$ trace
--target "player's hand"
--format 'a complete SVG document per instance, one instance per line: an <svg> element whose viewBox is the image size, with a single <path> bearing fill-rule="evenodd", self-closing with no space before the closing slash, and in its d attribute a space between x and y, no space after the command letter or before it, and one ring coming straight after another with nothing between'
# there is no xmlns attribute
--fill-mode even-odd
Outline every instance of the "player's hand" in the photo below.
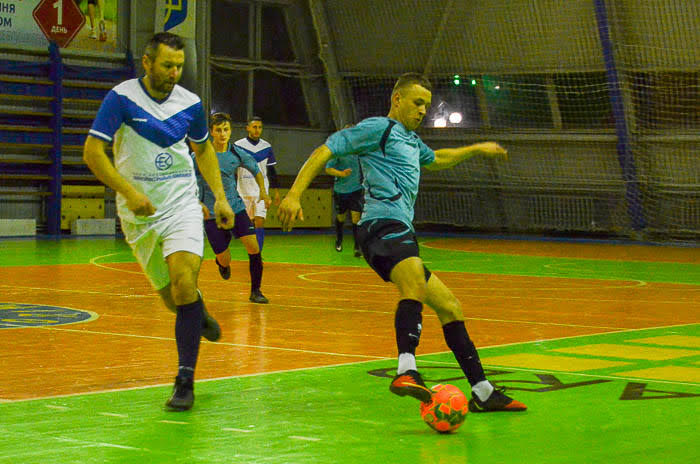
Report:
<svg viewBox="0 0 700 464"><path fill-rule="evenodd" d="M283 231L291 231L296 221L299 220L304 221L303 211L299 200L293 196L287 195L280 203L277 213L278 218L281 222Z"/></svg>
<svg viewBox="0 0 700 464"><path fill-rule="evenodd" d="M504 159L508 158L507 150L497 143L493 142L486 142L478 144L478 148L481 154L485 156L492 157L501 157Z"/></svg>
<svg viewBox="0 0 700 464"><path fill-rule="evenodd" d="M234 224L235 216L227 200L217 200L214 205L214 211L216 219L216 223L218 228L228 230L233 228Z"/></svg>
<svg viewBox="0 0 700 464"><path fill-rule="evenodd" d="M265 207L268 208L269 208L272 202L272 201L268 194L264 192L261 191L258 201L264 201Z"/></svg>
<svg viewBox="0 0 700 464"><path fill-rule="evenodd" d="M340 177L347 177L352 173L352 169L350 168L348 168L339 172L341 173Z"/></svg>
<svg viewBox="0 0 700 464"><path fill-rule="evenodd" d="M127 207L137 216L149 216L153 215L156 211L156 209L150 201L148 197L142 193L135 191L127 198Z"/></svg>
<svg viewBox="0 0 700 464"><path fill-rule="evenodd" d="M209 210L204 203L200 202L200 204L202 211L204 220L206 220L210 218L210 212Z"/></svg>

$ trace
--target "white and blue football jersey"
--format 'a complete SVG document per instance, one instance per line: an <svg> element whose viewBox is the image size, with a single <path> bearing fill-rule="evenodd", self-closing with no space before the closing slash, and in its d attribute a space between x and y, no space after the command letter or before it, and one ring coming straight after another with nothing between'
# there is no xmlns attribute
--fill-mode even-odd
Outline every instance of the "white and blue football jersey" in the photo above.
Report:
<svg viewBox="0 0 700 464"><path fill-rule="evenodd" d="M257 161L258 166L264 177L264 183L266 191L269 191L269 180L267 176L267 166L272 166L276 164L276 160L271 145L266 141L260 138L254 145L247 137L236 141L234 145L252 156ZM259 189L254 176L246 169L238 168L238 190L241 196L254 197L259 198Z"/></svg>
<svg viewBox="0 0 700 464"><path fill-rule="evenodd" d="M186 141L187 137L198 144L208 139L207 121L200 98L177 84L166 99L159 101L150 96L140 79L131 79L117 85L105 96L89 134L108 142L113 142L114 161L117 171L136 188L147 196L156 209L155 215L147 217L136 217L128 208L124 197L117 193L117 208L121 220L136 223L152 222L171 215L181 206L193 200L197 202L197 187L192 159Z"/></svg>

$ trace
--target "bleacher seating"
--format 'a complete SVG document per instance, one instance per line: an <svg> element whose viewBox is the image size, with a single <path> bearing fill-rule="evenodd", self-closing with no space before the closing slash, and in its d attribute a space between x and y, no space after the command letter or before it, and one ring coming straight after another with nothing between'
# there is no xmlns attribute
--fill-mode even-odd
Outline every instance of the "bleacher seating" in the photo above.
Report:
<svg viewBox="0 0 700 464"><path fill-rule="evenodd" d="M129 53L111 56L95 55L83 56L60 49L52 44L47 50L27 49L0 50L3 57L0 61L0 199L36 199L34 212L37 216L39 230L45 228L50 234L59 234L66 226L61 227L61 188L65 185L95 185L99 183L82 161L82 149L88 130L105 94L117 83L134 76L133 61Z"/></svg>

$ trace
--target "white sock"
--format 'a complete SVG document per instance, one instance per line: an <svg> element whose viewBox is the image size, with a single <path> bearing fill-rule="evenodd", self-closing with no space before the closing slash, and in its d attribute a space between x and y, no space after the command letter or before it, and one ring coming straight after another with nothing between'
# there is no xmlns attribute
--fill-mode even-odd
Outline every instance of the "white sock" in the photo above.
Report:
<svg viewBox="0 0 700 464"><path fill-rule="evenodd" d="M483 380L472 386L472 392L477 396L480 401L486 401L494 390L493 385L487 380Z"/></svg>
<svg viewBox="0 0 700 464"><path fill-rule="evenodd" d="M399 353L397 374L401 374L409 370L417 370L416 362L414 354L409 353Z"/></svg>

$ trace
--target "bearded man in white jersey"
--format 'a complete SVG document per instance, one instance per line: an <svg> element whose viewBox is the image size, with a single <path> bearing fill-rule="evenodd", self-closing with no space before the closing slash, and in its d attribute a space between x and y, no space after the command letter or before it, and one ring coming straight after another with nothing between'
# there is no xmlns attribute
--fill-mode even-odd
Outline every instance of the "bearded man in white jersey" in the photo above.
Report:
<svg viewBox="0 0 700 464"><path fill-rule="evenodd" d="M84 161L99 180L117 192L117 210L125 237L142 268L168 309L176 312L175 335L178 352L179 366L172 397L165 403L168 408L179 411L190 409L194 403L193 382L201 335L213 342L220 337L220 329L215 320L207 314L197 283L204 246L202 211L199 204L193 161L189 154L187 139L191 142L199 169L215 196L214 212L218 226L229 230L234 224L234 215L225 195L216 154L209 139L207 119L200 98L177 84L182 74L185 59L184 42L179 36L165 32L154 35L147 45L142 60L145 77L128 80L116 86L105 96L84 146ZM114 164L107 157L106 146L113 142Z"/></svg>

